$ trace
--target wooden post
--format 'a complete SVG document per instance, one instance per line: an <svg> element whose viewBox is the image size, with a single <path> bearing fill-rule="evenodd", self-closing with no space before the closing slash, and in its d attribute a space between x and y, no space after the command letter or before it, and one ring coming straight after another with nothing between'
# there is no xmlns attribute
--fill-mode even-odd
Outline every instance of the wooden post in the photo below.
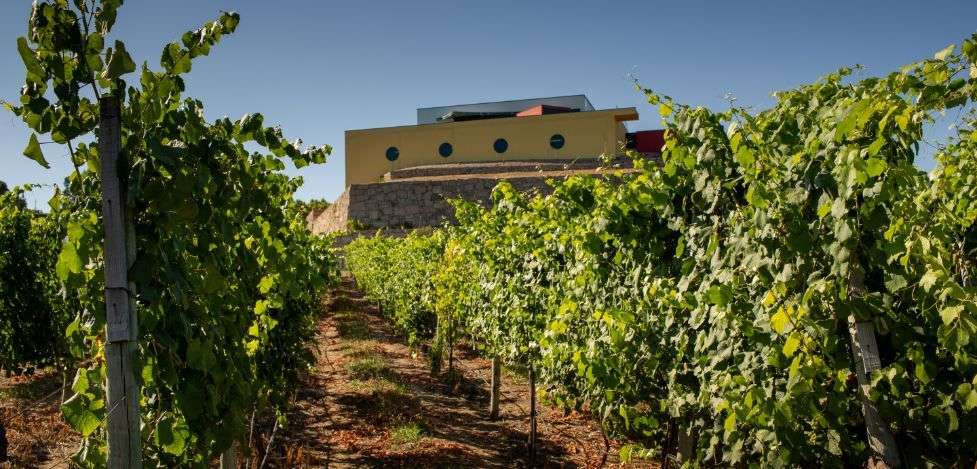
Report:
<svg viewBox="0 0 977 469"><path fill-rule="evenodd" d="M237 443L236 441L221 455L220 462L220 469L237 469Z"/></svg>
<svg viewBox="0 0 977 469"><path fill-rule="evenodd" d="M139 404L140 393L133 369L133 361L136 350L138 332L134 304L134 285L128 281L127 272L135 260L134 227L131 223L131 213L127 213L127 203L125 186L119 173L121 144L120 101L115 95L100 98L99 148L102 191L102 213L105 232L104 256L106 316L106 335L105 354L107 369L106 393L108 454L107 465L110 469L142 467Z"/></svg>
<svg viewBox="0 0 977 469"><path fill-rule="evenodd" d="M691 428L691 422L687 420L683 420L679 425L677 437L677 446L676 451L677 461L681 465L694 459L694 442L690 428Z"/></svg>
<svg viewBox="0 0 977 469"><path fill-rule="evenodd" d="M536 387L534 367L530 364L528 369L530 393L530 428L528 445L529 461L528 466L531 468L536 467L536 444L537 424Z"/></svg>
<svg viewBox="0 0 977 469"><path fill-rule="evenodd" d="M453 381L453 358L454 336L454 317L449 315L448 340L448 345L449 349L448 356L448 368L449 376Z"/></svg>
<svg viewBox="0 0 977 469"><path fill-rule="evenodd" d="M490 406L490 419L495 420L499 418L501 378L501 367L502 367L500 358L497 355L492 361L491 374L492 372L491 381Z"/></svg>
<svg viewBox="0 0 977 469"><path fill-rule="evenodd" d="M659 460L659 464L662 469L670 469L670 455L672 444L672 440L674 439L675 417L670 417L666 426L666 431Z"/></svg>
<svg viewBox="0 0 977 469"><path fill-rule="evenodd" d="M0 463L8 461L8 448L9 446L4 425L2 421L0 421ZM4 187L0 184L0 190Z"/></svg>
<svg viewBox="0 0 977 469"><path fill-rule="evenodd" d="M853 315L848 318L851 341L859 390L858 394L861 402L869 446L876 458L881 460L882 467L896 468L901 467L901 461L897 445L887 425L881 418L876 407L869 397L871 374L882 367L872 319L859 320ZM864 272L855 266L849 275L849 296L855 298L863 296L865 292L864 281ZM858 266L856 257L852 256L851 265Z"/></svg>
<svg viewBox="0 0 977 469"><path fill-rule="evenodd" d="M859 389L859 396L862 406L862 411L865 422L868 442L873 453L889 468L896 468L901 467L901 461L895 440L886 424L881 418L874 404L869 398L869 392L872 372L881 368L878 347L875 334L873 321L858 321L852 316L849 320L853 355L855 359L856 372Z"/></svg>

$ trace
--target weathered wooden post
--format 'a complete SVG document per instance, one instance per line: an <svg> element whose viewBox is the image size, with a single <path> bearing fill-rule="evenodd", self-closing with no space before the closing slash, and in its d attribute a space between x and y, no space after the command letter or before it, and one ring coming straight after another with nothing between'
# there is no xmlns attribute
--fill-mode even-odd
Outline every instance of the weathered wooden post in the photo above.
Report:
<svg viewBox="0 0 977 469"><path fill-rule="evenodd" d="M8 446L9 446L6 435L6 431L4 425L2 421L0 421L0 462L8 462ZM5 189L1 181L0 183L0 189Z"/></svg>
<svg viewBox="0 0 977 469"><path fill-rule="evenodd" d="M499 357L495 356L492 361L491 376L490 410L490 419L495 420L499 418L501 378L501 361Z"/></svg>
<svg viewBox="0 0 977 469"><path fill-rule="evenodd" d="M220 469L237 469L237 443L236 441L221 455L220 462Z"/></svg>
<svg viewBox="0 0 977 469"><path fill-rule="evenodd" d="M121 139L121 110L120 97L107 96L100 99L99 149L102 192L102 214L105 233L104 256L106 314L106 335L105 354L107 369L107 412L108 468L141 468L141 445L139 403L140 393L132 366L137 345L137 324L134 303L134 285L128 281L127 271L135 261L134 226L127 210L126 187L118 172L124 161L120 159Z"/></svg>
<svg viewBox="0 0 977 469"><path fill-rule="evenodd" d="M875 406L869 397L870 382L872 372L881 368L878 348L873 321L859 321L850 316L849 320L853 355L855 359L855 365L863 416L865 421L868 442L872 452L890 468L896 468L901 467L901 461L896 443L886 423L881 419Z"/></svg>
<svg viewBox="0 0 977 469"><path fill-rule="evenodd" d="M860 320L853 315L848 318L852 349L855 365L855 373L857 377L859 398L861 402L869 446L874 454L886 467L893 468L901 467L901 460L896 442L887 425L881 418L876 407L869 397L871 374L882 367L875 332L874 324L871 319ZM860 297L864 295L863 271L857 270L850 274L849 287L849 296ZM852 265L856 265L854 255Z"/></svg>
<svg viewBox="0 0 977 469"><path fill-rule="evenodd" d="M676 457L679 464L683 464L687 462L693 461L695 456L694 451L695 442L691 431L692 419L682 419L679 424L677 439Z"/></svg>
<svg viewBox="0 0 977 469"><path fill-rule="evenodd" d="M536 393L536 379L534 367L531 363L528 367L530 395L530 428L528 445L529 461L529 467L536 467L536 457L537 449L536 445L537 429L537 416Z"/></svg>

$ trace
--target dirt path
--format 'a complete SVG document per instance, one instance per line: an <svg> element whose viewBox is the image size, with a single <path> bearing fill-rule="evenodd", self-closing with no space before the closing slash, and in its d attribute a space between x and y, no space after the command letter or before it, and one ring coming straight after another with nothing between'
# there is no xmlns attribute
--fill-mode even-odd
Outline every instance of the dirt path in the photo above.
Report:
<svg viewBox="0 0 977 469"><path fill-rule="evenodd" d="M507 370L503 376L500 420L494 421L488 419L488 393L491 362L462 347L456 354L455 364L459 372L451 386L445 375L432 376L426 357L412 352L373 306L347 281L335 290L318 330L317 365L297 394L297 404L290 414L288 428L281 437L284 456L276 465L322 467L524 467L528 426L528 389L524 378ZM601 429L589 418L576 413L566 416L554 408L540 406L538 462L545 467L599 467L606 453L606 467L618 466L616 444L612 441L606 451Z"/></svg>
<svg viewBox="0 0 977 469"><path fill-rule="evenodd" d="M0 426L5 427L5 438L0 438L0 447L6 442L8 461L0 463L0 468L11 467L38 467L43 468L68 467L70 457L78 447L81 437L63 421L59 408L61 401L62 377L52 370L42 370L31 376L20 376L0 377ZM65 391L70 395L70 390Z"/></svg>
<svg viewBox="0 0 977 469"><path fill-rule="evenodd" d="M271 448L264 468L323 467L435 467L440 468L525 467L529 401L526 378L509 370L503 371L500 420L488 419L488 394L491 362L461 345L455 352L455 375L432 375L425 355L410 350L392 327L348 279L334 291L318 324L315 355L316 365L296 389L295 404L288 412L287 424L273 433L270 415L258 419L252 439L251 451L239 458L239 467L260 468L266 446ZM79 446L79 437L63 420L59 411L61 376L46 369L30 377L0 377L0 420L6 427L10 461L0 463L0 467L68 467L68 458ZM619 467L617 442L610 441L608 448L598 426L589 416L573 413L567 416L553 407L539 406L539 446L537 462L542 467ZM656 467L646 463L627 467Z"/></svg>

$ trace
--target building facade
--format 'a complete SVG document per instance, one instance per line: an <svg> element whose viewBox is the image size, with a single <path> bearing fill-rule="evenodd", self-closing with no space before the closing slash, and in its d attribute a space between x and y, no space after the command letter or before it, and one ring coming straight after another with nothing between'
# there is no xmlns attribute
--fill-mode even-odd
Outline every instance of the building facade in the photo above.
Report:
<svg viewBox="0 0 977 469"><path fill-rule="evenodd" d="M661 130L629 133L624 123L638 119L636 108L595 109L584 95L566 96L423 108L417 110L418 123L414 125L346 131L346 189L334 205L324 212L310 215L310 225L315 232L331 232L354 226L361 228L414 228L439 224L451 220L451 210L444 198L461 198L483 202L488 201L492 188L501 180L508 180L521 190L547 192L546 179L596 171L598 157L620 155L626 147L653 156L661 149Z"/></svg>
<svg viewBox="0 0 977 469"><path fill-rule="evenodd" d="M345 136L346 152L346 185L379 182L385 173L411 167L452 163L481 163L507 161L570 159L615 153L625 141L627 131L623 122L638 119L635 108L594 110L582 94L578 103L564 98L562 104L577 104L585 109L547 104L560 98L552 98L419 109L417 125L347 131ZM518 110L508 110L503 105L516 102Z"/></svg>

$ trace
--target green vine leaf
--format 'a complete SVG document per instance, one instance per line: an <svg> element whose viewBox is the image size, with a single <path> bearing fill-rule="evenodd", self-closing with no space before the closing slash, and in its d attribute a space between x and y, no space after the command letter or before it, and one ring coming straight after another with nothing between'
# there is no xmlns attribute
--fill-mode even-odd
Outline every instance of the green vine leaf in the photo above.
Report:
<svg viewBox="0 0 977 469"><path fill-rule="evenodd" d="M789 317L786 312L782 307L772 316L770 320L771 327L777 334L782 334L786 331L790 321Z"/></svg>
<svg viewBox="0 0 977 469"><path fill-rule="evenodd" d="M170 416L162 418L156 428L155 439L156 443L167 453L177 456L182 455L187 449L187 443L190 437L189 431L185 425L177 422Z"/></svg>
<svg viewBox="0 0 977 469"><path fill-rule="evenodd" d="M45 159L36 135L32 133L29 139L29 141L23 152L24 155L33 160L46 169L50 169L50 165Z"/></svg>
<svg viewBox="0 0 977 469"><path fill-rule="evenodd" d="M107 66L105 70L102 74L102 79L110 80L118 78L125 74L136 71L136 65L126 50L123 42L116 40L113 48L108 49Z"/></svg>
<svg viewBox="0 0 977 469"><path fill-rule="evenodd" d="M90 436L100 425L100 420L99 416L89 409L85 399L81 395L77 394L66 401L62 407L62 412L67 422L84 437Z"/></svg>
<svg viewBox="0 0 977 469"><path fill-rule="evenodd" d="M938 60L945 60L950 57L954 50L957 44L951 44L946 47L935 54L934 58Z"/></svg>
<svg viewBox="0 0 977 469"><path fill-rule="evenodd" d="M20 36L17 40L17 48L23 62L27 70L28 76L35 81L40 81L44 79L44 71L40 64L34 51L29 46L26 38Z"/></svg>
<svg viewBox="0 0 977 469"><path fill-rule="evenodd" d="M65 243L62 248L58 256L58 260L55 268L58 278L63 282L68 280L68 276L73 273L81 273L82 262L74 245L70 243Z"/></svg>
<svg viewBox="0 0 977 469"><path fill-rule="evenodd" d="M788 357L792 357L798 348L800 344L800 336L795 332L789 335L783 347L783 351L784 355Z"/></svg>

